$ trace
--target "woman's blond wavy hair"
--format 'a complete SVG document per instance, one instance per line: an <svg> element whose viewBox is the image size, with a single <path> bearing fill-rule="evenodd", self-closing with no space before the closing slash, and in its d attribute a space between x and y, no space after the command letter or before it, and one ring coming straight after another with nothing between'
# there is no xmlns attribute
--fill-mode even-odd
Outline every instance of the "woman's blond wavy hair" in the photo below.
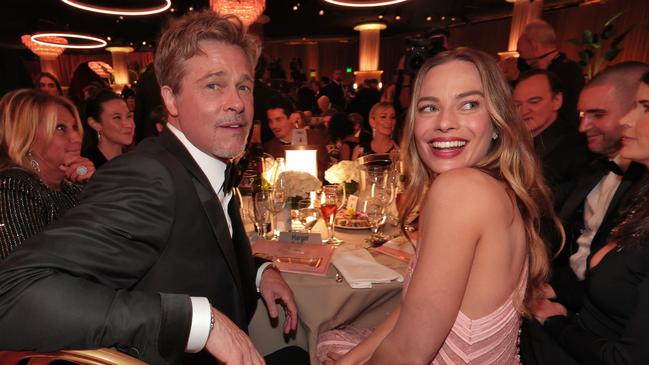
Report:
<svg viewBox="0 0 649 365"><path fill-rule="evenodd" d="M83 136L83 130L77 110L73 103L65 97L51 95L37 89L18 89L5 94L0 101L0 168L13 165L32 171L28 153L31 149L36 137L37 132L41 125L45 124L47 139L44 143L48 143L54 134L58 120L58 106L65 108L72 114L81 137Z"/></svg>
<svg viewBox="0 0 649 365"><path fill-rule="evenodd" d="M529 265L526 296L517 305L522 312L528 314L530 303L542 295L542 286L549 278L549 258L548 247L540 236L541 217L547 217L553 221L563 240L564 234L558 219L554 213L551 194L542 177L540 166L534 153L531 136L519 116L512 100L510 87L493 58L484 52L466 48L459 48L441 53L424 63L418 73L414 85L412 100L407 113L401 145L401 154L408 177L400 221L401 229L405 233L406 218L414 211L434 177L434 173L426 168L416 149L413 128L417 111L417 102L422 92L422 84L427 73L434 67L453 61L461 61L473 64L479 73L483 87L486 103L486 107L498 136L487 154L474 166L506 184L512 193L523 220L529 255Z"/></svg>

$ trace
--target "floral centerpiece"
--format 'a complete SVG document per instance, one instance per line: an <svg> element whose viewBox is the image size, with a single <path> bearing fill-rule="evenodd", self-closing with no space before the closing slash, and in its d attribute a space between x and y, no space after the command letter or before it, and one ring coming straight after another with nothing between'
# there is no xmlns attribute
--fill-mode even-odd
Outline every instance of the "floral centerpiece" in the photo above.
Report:
<svg viewBox="0 0 649 365"><path fill-rule="evenodd" d="M345 186L347 193L351 194L355 193L358 188L358 183L360 180L360 173L358 164L354 161L344 160L335 164L325 171L325 178L329 183L336 184L345 183Z"/></svg>
<svg viewBox="0 0 649 365"><path fill-rule="evenodd" d="M286 196L290 198L292 206L296 206L298 201L309 196L310 191L315 191L320 189L322 185L319 179L309 173L298 171L285 171L280 174L279 178L284 180L285 184L285 190Z"/></svg>

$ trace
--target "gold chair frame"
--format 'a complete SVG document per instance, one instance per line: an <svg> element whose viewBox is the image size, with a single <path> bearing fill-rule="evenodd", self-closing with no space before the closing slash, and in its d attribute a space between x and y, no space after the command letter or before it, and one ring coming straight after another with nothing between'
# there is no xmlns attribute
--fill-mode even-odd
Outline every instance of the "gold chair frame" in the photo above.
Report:
<svg viewBox="0 0 649 365"><path fill-rule="evenodd" d="M27 365L47 365L56 360L64 360L75 364L84 365L147 365L142 361L130 356L112 349L104 348L91 350L63 350L49 353L27 352L0 351L0 364L5 365L15 365L28 358Z"/></svg>

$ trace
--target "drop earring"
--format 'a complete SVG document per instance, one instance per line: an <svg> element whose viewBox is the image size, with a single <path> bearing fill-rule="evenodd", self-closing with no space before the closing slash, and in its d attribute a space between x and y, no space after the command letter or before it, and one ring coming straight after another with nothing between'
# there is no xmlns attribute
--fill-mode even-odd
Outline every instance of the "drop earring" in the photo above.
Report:
<svg viewBox="0 0 649 365"><path fill-rule="evenodd" d="M38 174L40 174L40 167L38 162L33 158L32 152L33 151L29 150L26 156L29 161L31 168Z"/></svg>

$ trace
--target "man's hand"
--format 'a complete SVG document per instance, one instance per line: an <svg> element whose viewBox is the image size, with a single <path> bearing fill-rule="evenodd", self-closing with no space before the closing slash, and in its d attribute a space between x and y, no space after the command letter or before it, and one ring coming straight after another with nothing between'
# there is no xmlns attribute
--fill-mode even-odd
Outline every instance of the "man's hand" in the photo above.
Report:
<svg viewBox="0 0 649 365"><path fill-rule="evenodd" d="M267 306L271 318L278 318L278 309L276 301L279 298L283 303L285 314L284 333L286 334L296 330L298 317L297 308L292 291L279 272L274 268L270 268L265 270L262 276L260 286L260 292L263 299Z"/></svg>
<svg viewBox="0 0 649 365"><path fill-rule="evenodd" d="M261 365L265 364L263 357L256 350L249 337L228 318L214 308L210 308L214 317L214 326L209 335L206 345L206 350L222 363L228 365Z"/></svg>
<svg viewBox="0 0 649 365"><path fill-rule="evenodd" d="M567 315L567 311L565 307L559 303L553 302L547 299L538 299L531 307L531 311L535 318L542 324L544 323L547 318L558 315L565 316Z"/></svg>

